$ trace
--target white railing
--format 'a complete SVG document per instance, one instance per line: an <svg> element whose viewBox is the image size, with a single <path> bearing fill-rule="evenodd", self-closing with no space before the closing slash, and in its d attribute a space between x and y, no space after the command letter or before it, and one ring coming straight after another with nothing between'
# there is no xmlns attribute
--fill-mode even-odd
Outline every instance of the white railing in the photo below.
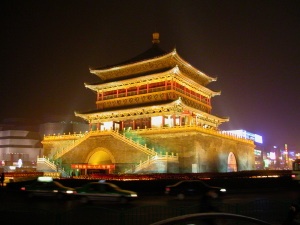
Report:
<svg viewBox="0 0 300 225"><path fill-rule="evenodd" d="M169 154L168 155L168 151L165 155L156 155L150 158L149 156L146 161L142 162L142 161L133 169L129 169L124 172L126 173L134 173L139 171L148 167L152 164L158 161L178 161L178 154L174 155L173 153Z"/></svg>
<svg viewBox="0 0 300 225"><path fill-rule="evenodd" d="M51 162L50 159L46 158L47 157L43 157L41 158L37 158L37 164L41 164L45 165L55 171L57 171L57 167L54 162Z"/></svg>
<svg viewBox="0 0 300 225"><path fill-rule="evenodd" d="M62 178L63 177L67 176L66 171L65 172L64 168L58 168L56 164L50 160L50 159L43 156L42 158L37 158L37 164L44 165L52 170L54 171L52 172L57 172L61 174Z"/></svg>

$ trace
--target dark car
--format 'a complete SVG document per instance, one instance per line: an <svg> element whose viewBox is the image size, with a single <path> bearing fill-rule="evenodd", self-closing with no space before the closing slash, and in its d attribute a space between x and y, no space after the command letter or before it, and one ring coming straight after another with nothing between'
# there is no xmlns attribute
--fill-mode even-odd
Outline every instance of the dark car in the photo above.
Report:
<svg viewBox="0 0 300 225"><path fill-rule="evenodd" d="M184 180L172 185L169 185L165 187L165 192L166 194L171 196L175 196L179 199L183 199L188 196L198 196L200 197L204 195L209 193L217 196L214 197L218 197L226 192L226 189L224 188L211 186L200 180Z"/></svg>
<svg viewBox="0 0 300 225"><path fill-rule="evenodd" d="M107 182L103 181L98 181L100 182L92 182L88 183L82 187L76 188L76 195L80 200L82 203L86 203L92 201L106 201L104 202L111 201L125 203L129 201L137 198L138 196L136 192L128 190L124 190L112 183Z"/></svg>
<svg viewBox="0 0 300 225"><path fill-rule="evenodd" d="M46 197L54 197L58 199L62 199L68 196L70 196L74 194L75 190L74 188L68 187L65 186L58 182L53 180L52 177L39 177L37 180L32 183L25 186L21 187L21 191L25 192L26 193L28 197L32 198L33 197L37 197L41 196Z"/></svg>

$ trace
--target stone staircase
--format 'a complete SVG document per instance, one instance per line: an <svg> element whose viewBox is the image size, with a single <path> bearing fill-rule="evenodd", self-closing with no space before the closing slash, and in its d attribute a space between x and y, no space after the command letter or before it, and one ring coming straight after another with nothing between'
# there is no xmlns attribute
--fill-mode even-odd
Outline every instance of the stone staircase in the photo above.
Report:
<svg viewBox="0 0 300 225"><path fill-rule="evenodd" d="M59 170L53 161L60 158L91 137L100 136L105 136L109 135L123 142L148 155L148 159L142 163L142 161L133 168L125 171L125 173L136 173L145 171L149 172L150 171L162 173L166 172L167 168L167 164L171 162L178 163L178 155L170 154L167 151L164 155L156 153L154 149L148 148L146 144L140 144L138 138L133 135L128 135L128 132L120 133L116 130L106 130L102 131L96 130L81 134L72 135L72 138L75 139L74 142L63 149L59 150L52 156L51 160L44 157L38 159L37 166L38 170L41 171L53 172ZM60 136L55 136L56 140L62 139L63 140L68 138L67 135L62 135Z"/></svg>
<svg viewBox="0 0 300 225"><path fill-rule="evenodd" d="M146 161L142 162L142 161L137 165L133 168L125 171L125 173L141 173L145 172L150 173L166 173L168 172L177 173L178 166L171 166L174 168L167 168L171 165L177 164L178 162L178 153L177 155L171 154L166 153L165 155L156 155L150 158L149 156Z"/></svg>
<svg viewBox="0 0 300 225"><path fill-rule="evenodd" d="M64 155L86 140L91 137L96 136L100 136L109 135L135 148L135 149L143 152L150 156L155 156L156 152L152 149L148 148L146 145L142 145L129 138L124 135L120 134L118 131L114 130L106 130L104 131L92 131L88 132L85 134L78 135L76 140L71 144L65 148L57 151L53 156L51 159L56 160Z"/></svg>
<svg viewBox="0 0 300 225"><path fill-rule="evenodd" d="M67 175L63 168L58 168L56 164L48 158L44 157L40 158L37 158L37 167L36 167L38 172L46 172L50 173L54 172L62 174L61 175L61 177L67 177Z"/></svg>

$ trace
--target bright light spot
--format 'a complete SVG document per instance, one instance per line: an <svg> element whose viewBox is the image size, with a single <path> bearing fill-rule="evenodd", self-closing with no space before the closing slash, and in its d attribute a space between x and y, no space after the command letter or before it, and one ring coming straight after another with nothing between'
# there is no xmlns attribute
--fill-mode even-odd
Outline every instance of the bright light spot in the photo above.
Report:
<svg viewBox="0 0 300 225"><path fill-rule="evenodd" d="M157 117L152 117L151 120L151 126L154 127L161 127L162 123L162 116L155 116Z"/></svg>
<svg viewBox="0 0 300 225"><path fill-rule="evenodd" d="M110 130L113 126L113 122L111 121L109 122L103 122L103 125L100 126L105 130Z"/></svg>
<svg viewBox="0 0 300 225"><path fill-rule="evenodd" d="M270 152L270 156L269 154L270 159L275 160L276 159L276 155L275 152Z"/></svg>
<svg viewBox="0 0 300 225"><path fill-rule="evenodd" d="M51 177L38 177L37 181L38 180L40 182L52 182L53 180L53 178Z"/></svg>
<svg viewBox="0 0 300 225"><path fill-rule="evenodd" d="M19 168L23 167L22 166L22 159L18 159L18 163L17 163Z"/></svg>

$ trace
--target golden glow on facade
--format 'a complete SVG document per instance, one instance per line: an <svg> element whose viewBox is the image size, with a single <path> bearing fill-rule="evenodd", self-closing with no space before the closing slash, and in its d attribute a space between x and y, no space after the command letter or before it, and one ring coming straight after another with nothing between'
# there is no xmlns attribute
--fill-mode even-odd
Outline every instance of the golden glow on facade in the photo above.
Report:
<svg viewBox="0 0 300 225"><path fill-rule="evenodd" d="M223 166L220 171L229 170L237 171L237 165L244 169L249 169L254 158L248 153L253 152L254 146L253 141L243 139L231 134L223 134L218 128L220 124L230 120L226 118L221 118L212 114L211 98L221 94L206 87L210 82L217 80L199 71L184 60L174 51L164 54L160 50L157 56L101 69L91 69L90 72L97 75L102 81L95 84L85 84L85 87L93 91L96 95L96 109L86 112L75 112L76 116L83 118L89 125L89 131L81 134L67 135L55 135L45 136L42 143L46 147L51 159L55 160L65 157L65 161L70 162L76 158L79 163L94 165L105 164L109 165L116 164L116 173L136 173L140 172L153 173L201 172L217 170L216 162ZM238 150L243 151L243 161L234 160ZM230 160L227 158L231 151ZM158 45L156 40L154 45Z"/></svg>

